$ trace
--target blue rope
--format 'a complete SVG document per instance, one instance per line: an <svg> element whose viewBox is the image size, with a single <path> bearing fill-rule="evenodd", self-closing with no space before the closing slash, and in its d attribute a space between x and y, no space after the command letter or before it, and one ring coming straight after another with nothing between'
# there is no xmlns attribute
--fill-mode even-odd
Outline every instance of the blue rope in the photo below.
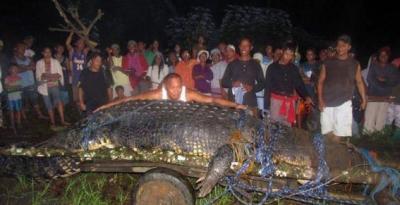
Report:
<svg viewBox="0 0 400 205"><path fill-rule="evenodd" d="M315 202L315 200L324 200L347 204L361 204L356 201L338 199L328 195L326 188L326 182L329 176L329 168L325 159L325 146L324 139L321 133L314 134L313 139L314 148L318 154L319 163L315 179L301 186L297 189L291 189L288 187L284 187L277 191L272 191L273 178L276 168L273 162L273 157L278 139L284 137L285 132L281 124L268 122L267 125L269 125L268 130L269 137L267 143L265 139L265 126L262 122L258 124L255 138L256 148L254 155L248 156L244 163L236 173L234 177L230 176L226 177L227 185L227 189L233 196L238 197L234 190L239 189L257 192L264 194L262 198L258 204L264 204L271 198L286 198L303 201L304 202ZM259 175L264 178L267 183L267 188L260 188L253 185L249 185L239 180L240 175L246 171L250 163L255 160L262 166L259 171ZM237 123L238 127L242 128L245 118L241 115L239 118ZM241 198L237 200L243 201ZM253 204L251 202L247 204Z"/></svg>
<svg viewBox="0 0 400 205"><path fill-rule="evenodd" d="M277 125L271 124L271 126L268 130L269 134L268 145L265 141L264 135L265 131L264 125L260 123L258 126L256 140L257 144L256 151L256 161L261 164L261 168L259 171L259 175L263 177L271 176L275 173L275 169L276 169L273 162L273 154L275 150L275 146L279 136L280 135L282 134L282 130L280 126L281 125Z"/></svg>
<svg viewBox="0 0 400 205"><path fill-rule="evenodd" d="M316 177L314 180L309 182L305 184L300 187L300 190L306 190L310 189L314 187L318 187L317 189L313 189L314 193L319 195L326 194L326 187L324 186L318 186L321 184L325 183L326 179L328 179L329 175L329 168L325 159L325 145L323 137L321 133L316 133L313 137L313 144L318 154L319 165L318 166Z"/></svg>
<svg viewBox="0 0 400 205"><path fill-rule="evenodd" d="M393 168L380 166L376 162L370 155L367 149L361 148L357 150L367 161L370 167L372 172L379 173L381 174L381 178L380 182L376 185L369 195L372 200L375 201L375 195L380 192L391 184L391 194L393 198L395 198L400 195L400 175L399 171ZM366 194L367 190L364 190L365 195Z"/></svg>

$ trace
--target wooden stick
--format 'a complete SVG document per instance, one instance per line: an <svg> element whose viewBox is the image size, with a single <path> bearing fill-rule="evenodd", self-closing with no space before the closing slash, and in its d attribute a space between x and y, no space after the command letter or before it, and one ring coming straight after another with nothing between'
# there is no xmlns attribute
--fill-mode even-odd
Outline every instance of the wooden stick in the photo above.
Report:
<svg viewBox="0 0 400 205"><path fill-rule="evenodd" d="M64 11L62 7L58 1L59 0L52 0L61 17L63 17L63 18L67 25L71 27L73 31L79 31L76 27L69 19Z"/></svg>
<svg viewBox="0 0 400 205"><path fill-rule="evenodd" d="M88 27L86 31L87 35L88 35L96 22L101 19L101 17L105 14L99 9L97 10L97 14L96 16L89 26Z"/></svg>
<svg viewBox="0 0 400 205"><path fill-rule="evenodd" d="M52 31L67 32L74 32L73 29L68 29L60 28L56 28L50 27L49 30Z"/></svg>
<svg viewBox="0 0 400 205"><path fill-rule="evenodd" d="M67 25L60 25L61 28L49 28L50 31L70 32L74 32L76 34L81 38L84 39L88 46L92 49L96 48L97 43L91 40L90 39L89 35L96 22L101 19L101 17L105 14L99 9L97 10L97 14L96 16L89 25L90 26L87 26L81 21L78 10L77 8L70 8L66 9L62 7L58 0L52 0L61 17L62 17ZM66 11L71 16L74 21L73 23L68 17ZM76 25L77 23L78 27ZM80 29L77 28L80 27Z"/></svg>
<svg viewBox="0 0 400 205"><path fill-rule="evenodd" d="M82 22L79 17L78 9L68 9L69 14L72 16L72 17L78 24L82 29L82 30L86 31L87 29L87 28Z"/></svg>

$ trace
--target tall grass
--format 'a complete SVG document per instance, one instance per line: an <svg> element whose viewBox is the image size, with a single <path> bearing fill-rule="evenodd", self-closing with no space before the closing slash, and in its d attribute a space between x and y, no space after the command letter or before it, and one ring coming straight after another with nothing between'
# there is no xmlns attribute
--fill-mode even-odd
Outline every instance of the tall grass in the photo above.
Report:
<svg viewBox="0 0 400 205"><path fill-rule="evenodd" d="M219 185L215 187L214 188L209 195L205 196L207 197L197 199L196 204L197 205L231 205L234 201L233 197L231 194L227 193L225 193L225 188ZM215 200L215 204L210 202L214 202Z"/></svg>

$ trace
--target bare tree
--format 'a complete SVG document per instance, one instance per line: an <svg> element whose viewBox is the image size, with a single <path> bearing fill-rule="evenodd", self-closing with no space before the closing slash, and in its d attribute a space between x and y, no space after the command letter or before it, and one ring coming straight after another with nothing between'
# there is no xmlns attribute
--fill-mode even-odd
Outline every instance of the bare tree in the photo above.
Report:
<svg viewBox="0 0 400 205"><path fill-rule="evenodd" d="M69 5L68 8L63 7L63 5L57 0L52 0L61 17L64 19L65 24L61 24L60 23L59 28L49 28L50 31L73 32L81 38L84 39L86 43L90 48L94 49L97 45L98 44L94 41L90 40L90 33L96 22L100 20L104 14L100 9L97 10L97 14L94 18L90 23L86 24L82 21L79 15L78 8L77 6Z"/></svg>

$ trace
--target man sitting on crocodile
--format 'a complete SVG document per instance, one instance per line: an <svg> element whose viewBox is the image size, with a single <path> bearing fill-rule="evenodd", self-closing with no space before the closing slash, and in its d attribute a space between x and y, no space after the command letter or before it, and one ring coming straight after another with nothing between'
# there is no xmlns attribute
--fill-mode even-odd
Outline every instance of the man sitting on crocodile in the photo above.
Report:
<svg viewBox="0 0 400 205"><path fill-rule="evenodd" d="M246 109L247 106L235 103L224 99L207 96L199 93L193 90L187 88L182 84L182 80L181 76L175 73L171 73L164 78L162 86L157 89L134 96L116 101L102 106L95 111L97 111L105 109L113 106L119 104L134 100L167 100L189 102L193 102L215 104L222 106L228 107L232 107L238 109Z"/></svg>

